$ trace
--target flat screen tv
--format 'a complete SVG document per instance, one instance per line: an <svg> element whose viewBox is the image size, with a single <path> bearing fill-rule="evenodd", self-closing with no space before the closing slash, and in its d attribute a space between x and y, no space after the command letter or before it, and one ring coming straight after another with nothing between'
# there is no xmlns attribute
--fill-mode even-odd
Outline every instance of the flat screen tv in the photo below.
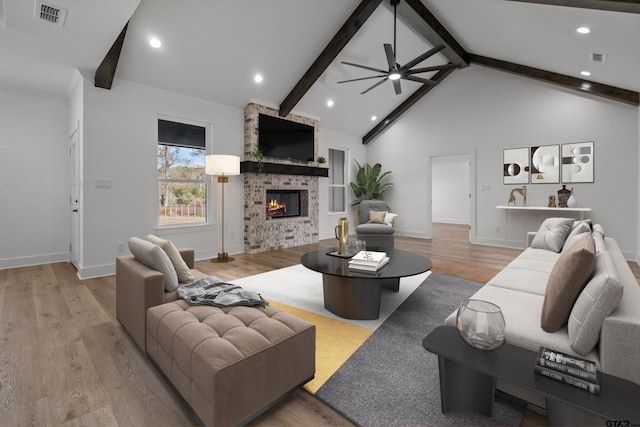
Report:
<svg viewBox="0 0 640 427"><path fill-rule="evenodd" d="M265 157L269 157L289 159L304 161L314 161L314 127L312 126L262 114L259 114L258 133L258 143L259 149Z"/></svg>

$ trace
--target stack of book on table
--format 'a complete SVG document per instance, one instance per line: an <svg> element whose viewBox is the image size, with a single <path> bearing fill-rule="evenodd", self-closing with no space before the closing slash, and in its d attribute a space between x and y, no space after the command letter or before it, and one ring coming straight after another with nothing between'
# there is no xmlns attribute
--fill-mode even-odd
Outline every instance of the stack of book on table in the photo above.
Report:
<svg viewBox="0 0 640 427"><path fill-rule="evenodd" d="M534 369L536 373L556 380L588 391L594 394L599 394L600 388L597 369L594 362L543 347L540 348Z"/></svg>
<svg viewBox="0 0 640 427"><path fill-rule="evenodd" d="M377 271L389 262L389 258L385 252L365 251L360 251L349 260L349 269L364 272L375 272Z"/></svg>

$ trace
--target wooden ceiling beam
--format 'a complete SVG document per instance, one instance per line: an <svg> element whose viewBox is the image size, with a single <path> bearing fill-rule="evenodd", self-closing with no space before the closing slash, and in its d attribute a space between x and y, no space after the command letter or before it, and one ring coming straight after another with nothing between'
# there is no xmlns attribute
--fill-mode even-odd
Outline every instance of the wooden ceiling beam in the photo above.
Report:
<svg viewBox="0 0 640 427"><path fill-rule="evenodd" d="M640 106L640 94L637 92L591 81L522 65L473 54L469 54L469 58L472 63L477 63L492 68L564 87L570 89L636 106Z"/></svg>
<svg viewBox="0 0 640 427"><path fill-rule="evenodd" d="M279 115L284 118L297 104L357 32L376 9L382 2L382 0L363 0L335 35L315 61L282 102L279 109Z"/></svg>
<svg viewBox="0 0 640 427"><path fill-rule="evenodd" d="M129 23L127 22L123 29L98 67L95 74L94 86L110 90L114 79L116 70L119 60L121 51L125 38Z"/></svg>
<svg viewBox="0 0 640 427"><path fill-rule="evenodd" d="M425 84L410 96L399 106L383 119L371 130L362 138L362 143L366 145L391 126L419 100L438 85L429 85ZM445 70L441 70L430 79L440 82L453 72L456 69L447 69Z"/></svg>
<svg viewBox="0 0 640 427"><path fill-rule="evenodd" d="M509 0L512 1L516 1L530 3L550 5L571 7L609 11L629 13L640 13L640 3L636 0Z"/></svg>
<svg viewBox="0 0 640 427"><path fill-rule="evenodd" d="M468 61L466 57L466 52L458 42L426 7L421 0L405 0L400 2L397 10L399 19L419 34L434 47L438 45L443 45L446 47L440 53L446 57L448 61L455 64L459 64L461 68L468 66Z"/></svg>

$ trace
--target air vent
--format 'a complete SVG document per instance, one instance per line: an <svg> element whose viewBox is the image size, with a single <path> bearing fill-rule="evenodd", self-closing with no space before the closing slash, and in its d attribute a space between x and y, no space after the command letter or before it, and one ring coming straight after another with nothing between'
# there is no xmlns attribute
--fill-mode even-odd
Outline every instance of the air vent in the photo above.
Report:
<svg viewBox="0 0 640 427"><path fill-rule="evenodd" d="M606 55L604 54L595 53L591 53L591 60L594 62L601 63L605 63L606 61Z"/></svg>
<svg viewBox="0 0 640 427"><path fill-rule="evenodd" d="M64 24L67 12L66 10L59 7L36 0L34 13L36 18L40 19L59 26L63 26Z"/></svg>

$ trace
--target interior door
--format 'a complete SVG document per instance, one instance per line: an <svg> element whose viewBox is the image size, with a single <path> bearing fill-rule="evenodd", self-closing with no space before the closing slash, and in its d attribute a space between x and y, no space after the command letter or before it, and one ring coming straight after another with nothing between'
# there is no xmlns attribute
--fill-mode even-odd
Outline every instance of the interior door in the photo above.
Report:
<svg viewBox="0 0 640 427"><path fill-rule="evenodd" d="M70 147L69 151L70 161L69 163L70 167L70 253L69 258L71 263L77 268L79 267L79 239L80 233L79 208L80 188L79 169L79 126L72 134L70 138Z"/></svg>

